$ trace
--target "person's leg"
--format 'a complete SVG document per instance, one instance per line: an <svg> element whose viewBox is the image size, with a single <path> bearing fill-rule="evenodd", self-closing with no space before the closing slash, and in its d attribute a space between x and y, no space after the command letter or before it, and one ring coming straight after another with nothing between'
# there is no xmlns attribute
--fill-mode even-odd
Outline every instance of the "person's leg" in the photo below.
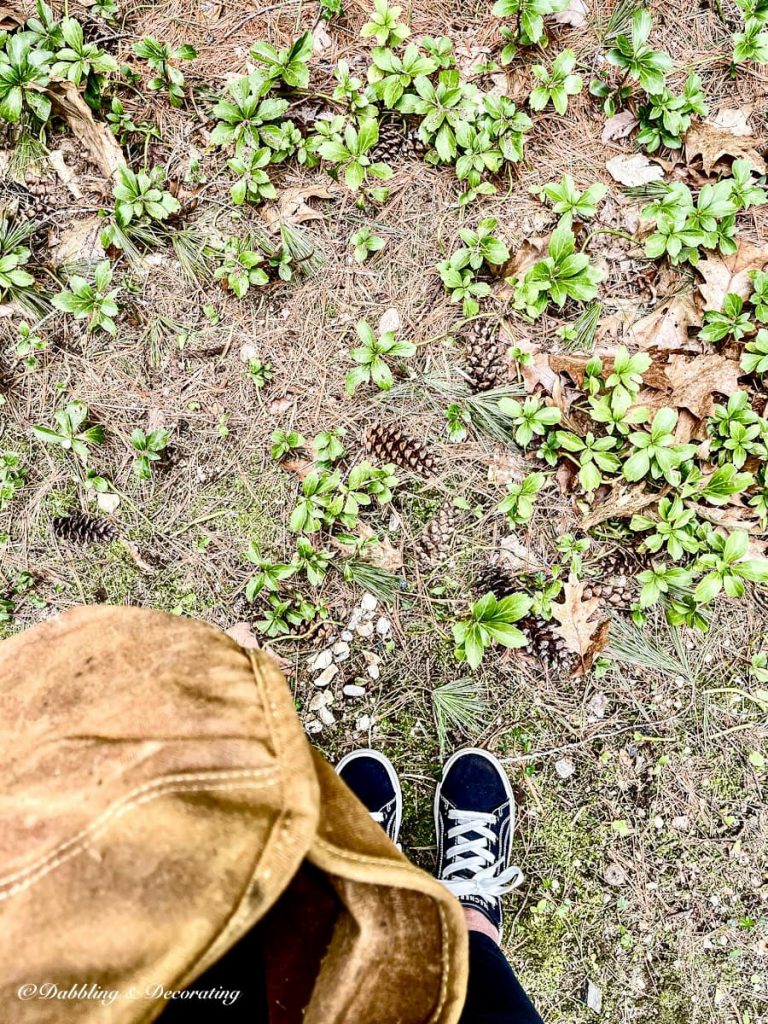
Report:
<svg viewBox="0 0 768 1024"><path fill-rule="evenodd" d="M502 922L501 896L521 883L524 878L519 868L509 864L515 821L514 797L506 774L497 759L486 751L467 749L457 753L447 762L435 799L435 817L438 847L437 876L463 904L469 932L470 955L468 993L460 1024L543 1024L499 947Z"/></svg>
<svg viewBox="0 0 768 1024"><path fill-rule="evenodd" d="M448 761L434 802L438 845L438 877L462 902L469 932L469 983L461 1024L543 1024L498 946L501 924L501 895L522 882L521 869L508 866L514 825L514 798L506 776L498 761L485 751L463 750ZM398 841L402 809L401 788L391 761L376 751L361 749L345 757L337 766L337 772L386 831L394 843Z"/></svg>

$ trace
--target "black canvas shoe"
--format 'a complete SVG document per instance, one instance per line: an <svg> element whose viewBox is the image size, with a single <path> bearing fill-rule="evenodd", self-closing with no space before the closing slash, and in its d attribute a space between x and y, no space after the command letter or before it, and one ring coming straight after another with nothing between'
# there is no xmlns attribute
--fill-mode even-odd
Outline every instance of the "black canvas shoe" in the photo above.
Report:
<svg viewBox="0 0 768 1024"><path fill-rule="evenodd" d="M524 880L520 868L509 864L515 819L515 802L509 781L498 759L484 749L464 749L453 755L444 767L443 778L437 789L434 805L438 855L436 875L463 905L481 911L500 931L502 922L501 896L519 885Z"/></svg>
<svg viewBox="0 0 768 1024"><path fill-rule="evenodd" d="M400 784L394 767L386 756L372 749L359 749L345 756L336 767L337 773L369 811L373 819L382 826L393 843L398 843L402 814L402 794Z"/></svg>

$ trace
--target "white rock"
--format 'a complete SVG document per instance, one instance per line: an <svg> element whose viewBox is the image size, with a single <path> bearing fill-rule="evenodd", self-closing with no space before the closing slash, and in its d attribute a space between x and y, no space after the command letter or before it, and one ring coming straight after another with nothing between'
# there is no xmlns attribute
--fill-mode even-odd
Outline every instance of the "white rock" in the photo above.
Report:
<svg viewBox="0 0 768 1024"><path fill-rule="evenodd" d="M366 671L370 678L377 680L380 676L380 670L378 664L374 663L370 663L367 667Z"/></svg>
<svg viewBox="0 0 768 1024"><path fill-rule="evenodd" d="M562 758L555 763L555 771L560 778L565 780L571 777L575 772L575 766L572 761L565 758Z"/></svg>
<svg viewBox="0 0 768 1024"><path fill-rule="evenodd" d="M317 734L321 732L323 727L321 722L315 719L312 719L305 723L305 728L307 732L311 735Z"/></svg>
<svg viewBox="0 0 768 1024"><path fill-rule="evenodd" d="M321 722L325 725L333 725L336 720L334 714L330 710L330 709L324 706L318 710L318 716Z"/></svg>
<svg viewBox="0 0 768 1024"><path fill-rule="evenodd" d="M361 715L356 721L356 731L361 732L366 732L370 729L372 722L370 715Z"/></svg>
<svg viewBox="0 0 768 1024"><path fill-rule="evenodd" d="M383 637L387 636L391 631L391 622L386 617L382 616L376 621L376 633Z"/></svg>
<svg viewBox="0 0 768 1024"><path fill-rule="evenodd" d="M373 625L370 621L365 623L361 623L356 627L356 631L359 636L364 637L369 637L373 635L374 629Z"/></svg>
<svg viewBox="0 0 768 1024"><path fill-rule="evenodd" d="M371 594L367 593L363 595L361 602L361 608L366 611L374 611L378 604L378 600Z"/></svg>
<svg viewBox="0 0 768 1024"><path fill-rule="evenodd" d="M348 642L353 641L354 635L350 630L344 630L341 634L341 640Z"/></svg>
<svg viewBox="0 0 768 1024"><path fill-rule="evenodd" d="M309 706L309 711L317 711L326 705L326 695L322 692L314 695L310 701Z"/></svg>
<svg viewBox="0 0 768 1024"><path fill-rule="evenodd" d="M331 663L314 681L315 686L322 687L328 685L334 678L338 674L339 670L337 666Z"/></svg>
<svg viewBox="0 0 768 1024"><path fill-rule="evenodd" d="M318 672L327 668L333 663L333 656L331 650L323 650L313 657L308 664L308 668L310 672Z"/></svg>
<svg viewBox="0 0 768 1024"><path fill-rule="evenodd" d="M333 645L332 651L335 662L340 662L350 657L350 648L348 643L344 641L340 641Z"/></svg>
<svg viewBox="0 0 768 1024"><path fill-rule="evenodd" d="M358 624L363 620L363 610L360 608L355 608L352 613L348 622L346 632L354 630ZM341 638L345 639L343 633Z"/></svg>
<svg viewBox="0 0 768 1024"><path fill-rule="evenodd" d="M348 684L343 687L343 694L350 697L360 697L365 696L367 690L363 686L355 684Z"/></svg>
<svg viewBox="0 0 768 1024"><path fill-rule="evenodd" d="M583 997L583 1000L586 1005L595 1012L599 1014L602 1008L602 992L600 988L591 981L588 980Z"/></svg>

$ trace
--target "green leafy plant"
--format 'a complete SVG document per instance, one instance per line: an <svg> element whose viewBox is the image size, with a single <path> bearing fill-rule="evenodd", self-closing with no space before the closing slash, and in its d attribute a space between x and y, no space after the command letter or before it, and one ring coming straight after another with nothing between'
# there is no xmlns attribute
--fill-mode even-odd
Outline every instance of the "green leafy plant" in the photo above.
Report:
<svg viewBox="0 0 768 1024"><path fill-rule="evenodd" d="M342 426L326 431L322 431L315 436L312 444L318 464L325 467L329 466L343 458L347 454L342 440L346 432Z"/></svg>
<svg viewBox="0 0 768 1024"><path fill-rule="evenodd" d="M754 306L754 311L755 315L760 322L768 323L768 272L755 270L748 273L753 283L753 290L749 298L750 303Z"/></svg>
<svg viewBox="0 0 768 1024"><path fill-rule="evenodd" d="M250 248L252 243L247 239L231 237L225 243L221 265L213 272L216 279L224 280L237 298L244 298L252 285L258 287L266 285L270 278L263 268L264 256L260 251Z"/></svg>
<svg viewBox="0 0 768 1024"><path fill-rule="evenodd" d="M638 603L640 609L646 609L658 603L663 596L673 596L689 587L693 581L694 575L692 570L675 566L667 567L666 563L661 563L639 573L637 578L641 586Z"/></svg>
<svg viewBox="0 0 768 1024"><path fill-rule="evenodd" d="M21 456L15 452L7 450L0 452L0 511L4 510L7 506L17 495L19 491L24 485L26 478L26 470L23 466Z"/></svg>
<svg viewBox="0 0 768 1024"><path fill-rule="evenodd" d="M369 21L364 24L360 33L363 38L375 38L380 47L388 46L393 47L398 45L411 35L410 28L398 20L402 11L400 6L394 5L390 7L386 0L374 0L374 9L370 16Z"/></svg>
<svg viewBox="0 0 768 1024"><path fill-rule="evenodd" d="M593 218L597 211L597 205L605 196L607 192L607 187L601 183L593 184L582 192L576 189L573 178L567 173L559 183L551 183L542 187L541 192L552 201L554 211L560 215L559 223L570 227L574 219L584 221Z"/></svg>
<svg viewBox="0 0 768 1024"><path fill-rule="evenodd" d="M748 392L740 390L731 395L726 405L715 405L713 413L708 422L708 430L710 437L710 450L719 463L731 462L737 470L741 468L749 455L753 454L763 457L767 454L765 442L768 437L768 424L750 406Z"/></svg>
<svg viewBox="0 0 768 1024"><path fill-rule="evenodd" d="M768 372L768 330L762 328L757 334L754 340L747 342L739 364L744 372L762 375Z"/></svg>
<svg viewBox="0 0 768 1024"><path fill-rule="evenodd" d="M336 17L340 17L344 14L342 0L320 0L320 16L325 21L330 21Z"/></svg>
<svg viewBox="0 0 768 1024"><path fill-rule="evenodd" d="M592 432L588 432L583 439L571 432L560 430L557 434L557 444L579 468L578 479L585 491L594 491L603 483L601 471L612 474L616 473L620 467L620 461L614 450L618 447L618 439L611 435L596 437Z"/></svg>
<svg viewBox="0 0 768 1024"><path fill-rule="evenodd" d="M665 87L660 92L650 95L647 103L639 106L638 113L640 128L636 141L648 152L656 152L662 145L672 149L679 149L682 145L682 138L691 126L693 114L706 116L709 109L702 90L700 77L692 72L685 81L682 95L678 96Z"/></svg>
<svg viewBox="0 0 768 1024"><path fill-rule="evenodd" d="M257 390L261 390L264 387L273 379L274 373L270 364L259 359L254 358L249 360L247 373Z"/></svg>
<svg viewBox="0 0 768 1024"><path fill-rule="evenodd" d="M575 238L569 224L561 224L553 231L549 245L549 256L533 265L521 279L513 278L509 281L516 287L514 300L516 308L525 310L530 317L539 318L551 300L561 309L567 299L585 302L593 300L597 293L597 285L602 279L603 273L591 265L587 253L575 253Z"/></svg>
<svg viewBox="0 0 768 1024"><path fill-rule="evenodd" d="M728 293L724 298L722 312L710 310L704 312L704 325L698 336L706 341L713 342L720 341L727 337L731 337L737 341L752 331L749 313L744 311L744 301L738 294Z"/></svg>
<svg viewBox="0 0 768 1024"><path fill-rule="evenodd" d="M250 54L259 67L266 80L270 85L278 80L291 88L307 89L309 82L309 73L308 62L312 55L313 41L311 32L307 31L295 40L289 48L277 51L270 43L259 41L251 47Z"/></svg>
<svg viewBox="0 0 768 1024"><path fill-rule="evenodd" d="M288 107L288 100L274 97L265 97L271 86L271 81L254 71L251 75L231 81L227 86L229 98L221 97L214 106L211 114L219 120L211 134L211 143L217 146L234 144L236 157L241 156L246 148L256 151L265 145L270 146L279 133L282 119Z"/></svg>
<svg viewBox="0 0 768 1024"><path fill-rule="evenodd" d="M619 34L612 49L608 51L607 60L625 73L622 82L628 77L638 82L643 90L650 95L662 92L665 86L665 77L673 69L673 62L666 52L653 49L647 42L652 26L652 18L649 10L639 9L633 14L631 35Z"/></svg>
<svg viewBox="0 0 768 1024"><path fill-rule="evenodd" d="M164 188L165 178L165 168L157 166L147 171L133 172L130 168L123 166L118 169L116 183L113 190L115 198L115 217L118 225L123 229L134 222L163 221L180 210L180 203ZM108 239L109 243L114 244L114 239Z"/></svg>
<svg viewBox="0 0 768 1024"><path fill-rule="evenodd" d="M274 563L262 557L260 546L255 540L251 540L246 553L246 558L257 567L257 571L251 576L246 585L245 595L247 600L252 601L263 591L274 593L279 589L280 583L294 575L297 569L296 565L292 563Z"/></svg>
<svg viewBox="0 0 768 1024"><path fill-rule="evenodd" d="M663 547L674 562L680 561L686 553L691 554L699 550L700 544L696 536L697 523L695 510L686 508L678 495L673 498L665 497L660 500L658 507L658 519L638 514L633 515L630 521L630 529L637 532L653 531L644 540L645 549L657 554Z"/></svg>
<svg viewBox="0 0 768 1024"><path fill-rule="evenodd" d="M33 31L16 32L6 39L4 48L0 49L0 118L12 123L18 123L26 113L45 125L51 115L51 101L44 91L50 80L50 63L52 53L39 46Z"/></svg>
<svg viewBox="0 0 768 1024"><path fill-rule="evenodd" d="M416 346L410 342L397 340L394 331L386 332L377 336L366 321L359 321L355 327L361 344L350 351L350 356L358 365L349 371L345 380L345 390L352 396L361 384L372 382L382 390L389 390L393 383L393 376L386 359L410 357L416 353Z"/></svg>
<svg viewBox="0 0 768 1024"><path fill-rule="evenodd" d="M280 429L276 429L272 435L272 440L271 455L274 460L281 460L292 451L302 448L306 443L306 439L299 433L294 431L286 432Z"/></svg>
<svg viewBox="0 0 768 1024"><path fill-rule="evenodd" d="M514 27L503 27L502 32L505 43L501 56L502 64L508 64L514 56L519 45L528 46L546 42L544 20L545 16L566 9L569 0L496 0L491 12L498 18L514 18Z"/></svg>
<svg viewBox="0 0 768 1024"><path fill-rule="evenodd" d="M735 530L726 537L714 531L710 531L707 538L710 550L699 558L695 567L705 573L694 590L694 598L699 602L708 603L723 589L728 597L742 597L745 592L745 581L764 583L768 582L768 559L746 559L749 545L749 534L744 530Z"/></svg>
<svg viewBox="0 0 768 1024"><path fill-rule="evenodd" d="M267 606L263 610L263 618L254 622L254 626L267 637L274 638L289 634L297 628L306 625L314 620L323 611L297 594L284 599L273 593L267 597Z"/></svg>
<svg viewBox="0 0 768 1024"><path fill-rule="evenodd" d="M69 288L62 291L53 297L52 304L60 310L71 313L77 319L87 319L89 332L100 328L112 336L116 335L117 329L114 317L118 315L119 308L115 300L120 288L108 289L112 279L112 270L108 260L99 263L95 269L93 285L84 278L74 274L69 280Z"/></svg>
<svg viewBox="0 0 768 1024"><path fill-rule="evenodd" d="M227 165L239 178L231 190L231 197L234 204L241 207L246 201L259 203L266 199L274 199L277 195L277 191L263 167L269 166L273 154L266 146L256 150L245 148L241 150L241 154L228 160Z"/></svg>
<svg viewBox="0 0 768 1024"><path fill-rule="evenodd" d="M384 247L386 243L384 239L374 234L371 228L364 226L350 236L350 243L354 248L354 255L357 262L365 262L369 255L374 252L379 251Z"/></svg>
<svg viewBox="0 0 768 1024"><path fill-rule="evenodd" d="M768 18L765 5L758 0L737 0L738 5L742 8L745 16L743 31L732 35L733 55L733 64L737 65L748 62L763 63L768 63L768 32L764 31Z"/></svg>
<svg viewBox="0 0 768 1024"><path fill-rule="evenodd" d="M567 110L569 97L578 94L583 89L583 79L578 75L572 73L576 65L576 54L569 48L559 54L553 62L551 70L542 65L533 65L531 69L533 75L540 84L534 87L529 98L529 104L532 110L541 111L551 102L557 113L563 116Z"/></svg>
<svg viewBox="0 0 768 1024"><path fill-rule="evenodd" d="M64 17L59 25L65 46L57 50L51 69L52 75L69 81L79 86L84 80L118 70L117 61L93 43L85 43L82 26L76 18ZM93 81L92 86L97 85Z"/></svg>
<svg viewBox="0 0 768 1024"><path fill-rule="evenodd" d="M456 646L454 654L458 661L466 661L472 669L477 669L483 659L486 649L495 642L506 648L519 648L527 645L527 639L524 633L513 625L527 614L531 606L531 599L528 595L517 593L499 600L490 592L472 605L469 617L453 624L453 635Z"/></svg>
<svg viewBox="0 0 768 1024"><path fill-rule="evenodd" d="M420 53L417 45L411 44L406 47L401 58L391 49L384 46L375 47L371 54L371 65L368 71L368 80L372 87L373 94L389 109L394 109L405 92L418 76L426 76L432 74L437 68L437 62L429 56Z"/></svg>
<svg viewBox="0 0 768 1024"><path fill-rule="evenodd" d="M133 472L139 479L146 480L151 478L152 463L159 461L162 457L162 453L169 446L170 434L166 428L158 428L146 433L137 427L131 434L131 446L139 454L134 458Z"/></svg>
<svg viewBox="0 0 768 1024"><path fill-rule="evenodd" d="M31 257L31 250L24 244L34 229L34 225L24 224L17 224L6 218L0 218L0 300L16 301L33 312L39 312L42 303L35 293L35 277L25 269Z"/></svg>
<svg viewBox="0 0 768 1024"><path fill-rule="evenodd" d="M36 334L26 321L20 321L18 328L17 340L14 351L16 358L24 361L26 367L30 369L36 369L39 365L37 354L45 351L48 347L48 341Z"/></svg>
<svg viewBox="0 0 768 1024"><path fill-rule="evenodd" d="M506 515L508 522L513 526L527 522L533 514L535 497L543 485L545 480L544 473L535 472L527 475L520 483L507 483L507 496L496 506L496 511Z"/></svg>
<svg viewBox="0 0 768 1024"><path fill-rule="evenodd" d="M33 426L32 431L37 440L56 445L67 451L71 450L85 464L89 455L89 445L103 443L105 437L104 428L100 425L85 426L89 411L86 403L79 401L72 401L62 410L57 411L54 415L56 427Z"/></svg>
<svg viewBox="0 0 768 1024"><path fill-rule="evenodd" d="M314 586L321 584L333 559L333 554L329 551L323 549L319 550L315 549L310 541L304 537L298 537L296 543L297 547L293 562L297 571L303 571L306 575L309 583Z"/></svg>
<svg viewBox="0 0 768 1024"><path fill-rule="evenodd" d="M464 405L460 403L450 403L444 411L444 415L446 422L446 427L449 440L453 443L459 443L464 441L468 436L468 427L472 424L471 415Z"/></svg>
<svg viewBox="0 0 768 1024"><path fill-rule="evenodd" d="M360 121L359 128L349 125L345 128L343 141L330 139L324 140L319 147L319 153L324 159L333 164L338 164L343 173L344 182L351 191L358 191L370 176L382 180L388 180L392 175L392 170L387 164L372 161L369 154L378 141L379 131L378 124L373 118Z"/></svg>
<svg viewBox="0 0 768 1024"><path fill-rule="evenodd" d="M679 467L695 453L697 445L691 444L676 444L674 432L679 414L673 409L663 408L656 413L650 425L650 430L633 432L628 435L628 441L635 450L623 464L623 476L630 481L638 481L650 473L653 480L664 479L673 486L678 486L681 481Z"/></svg>
<svg viewBox="0 0 768 1024"><path fill-rule="evenodd" d="M499 411L510 420L514 427L514 441L522 447L526 447L534 437L541 437L545 435L549 427L559 423L561 414L559 409L553 406L548 406L537 396L528 396L522 403L514 399L508 398L501 398L498 403Z"/></svg>

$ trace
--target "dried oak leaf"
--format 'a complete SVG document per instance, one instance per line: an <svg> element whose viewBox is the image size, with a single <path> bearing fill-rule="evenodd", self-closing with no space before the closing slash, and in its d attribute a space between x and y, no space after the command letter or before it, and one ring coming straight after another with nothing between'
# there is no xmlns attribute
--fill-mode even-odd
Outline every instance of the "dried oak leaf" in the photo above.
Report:
<svg viewBox="0 0 768 1024"><path fill-rule="evenodd" d="M85 102L74 84L68 81L53 81L46 87L46 91L59 114L67 123L75 136L83 145L94 163L105 177L112 178L120 167L125 165L123 153L114 136L105 123L95 121L91 109Z"/></svg>
<svg viewBox="0 0 768 1024"><path fill-rule="evenodd" d="M753 131L747 122L753 111L752 105L737 108L721 107L718 111L707 118L705 122L717 128L736 136L753 136Z"/></svg>
<svg viewBox="0 0 768 1024"><path fill-rule="evenodd" d="M664 172L658 162L651 162L648 157L641 153L629 154L622 153L607 161L605 165L611 177L622 184L629 186L635 186L649 183L663 178Z"/></svg>
<svg viewBox="0 0 768 1024"><path fill-rule="evenodd" d="M768 268L768 244L757 244L741 239L736 254L725 256L714 253L697 264L696 269L704 279L698 286L703 299L705 309L721 310L725 296L731 291L746 299L752 291L752 283L749 277L750 271Z"/></svg>
<svg viewBox="0 0 768 1024"><path fill-rule="evenodd" d="M637 404L647 406L652 414L664 406L690 411L698 420L710 416L721 396L727 396L738 390L741 371L738 362L717 354L690 356L672 354L666 363L652 365L651 369L657 372L651 377L650 371L645 376L643 389L639 392Z"/></svg>
<svg viewBox="0 0 768 1024"><path fill-rule="evenodd" d="M714 166L723 158L736 159L746 159L757 173L762 174L768 172L768 166L755 145L759 145L759 140L752 135L737 134L731 129L724 129L710 122L704 121L693 124L684 137L686 162L690 164L697 157L701 157L702 168L705 174L710 175Z"/></svg>
<svg viewBox="0 0 768 1024"><path fill-rule="evenodd" d="M638 119L630 110L624 110L607 119L604 125L601 138L603 144L614 140L618 140L629 136L634 129L638 124Z"/></svg>
<svg viewBox="0 0 768 1024"><path fill-rule="evenodd" d="M586 584L572 577L563 586L564 602L552 604L552 614L559 624L554 631L564 640L568 650L579 655L582 659L590 658L607 643L607 631L602 628L607 622L607 617L599 615L601 602L599 598L584 599L583 594Z"/></svg>
<svg viewBox="0 0 768 1024"><path fill-rule="evenodd" d="M0 31L12 31L24 24L26 16L20 7L14 7L3 5L0 8Z"/></svg>
<svg viewBox="0 0 768 1024"><path fill-rule="evenodd" d="M271 228L280 222L294 225L315 220L324 220L323 214L309 205L308 200L314 198L324 199L333 198L334 193L321 186L312 186L286 189L282 192L278 201L265 208L264 213L264 219Z"/></svg>
<svg viewBox="0 0 768 1024"><path fill-rule="evenodd" d="M583 517L579 525L580 530L586 531L610 519L628 518L658 501L660 492L646 492L642 486L627 488L622 482L614 485L611 491L605 499L599 503L596 501L589 513Z"/></svg>
<svg viewBox="0 0 768 1024"><path fill-rule="evenodd" d="M701 351L702 347L697 338L688 338L688 328L701 326L701 316L690 293L673 295L650 313L625 327L624 340L629 344L646 350Z"/></svg>

